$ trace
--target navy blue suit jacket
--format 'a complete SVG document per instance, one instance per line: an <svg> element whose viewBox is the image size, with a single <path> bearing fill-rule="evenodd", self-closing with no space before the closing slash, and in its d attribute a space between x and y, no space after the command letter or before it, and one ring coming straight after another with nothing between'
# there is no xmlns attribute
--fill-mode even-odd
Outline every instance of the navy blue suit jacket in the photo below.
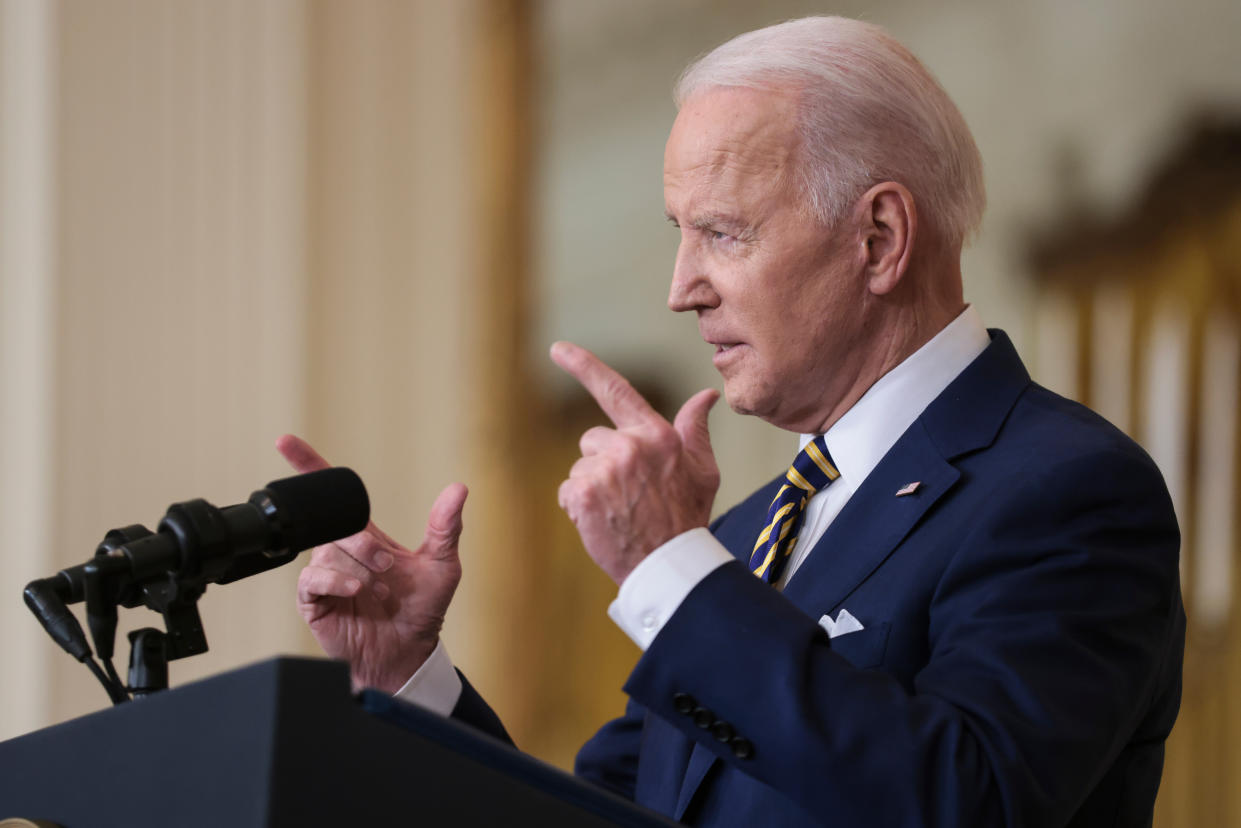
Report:
<svg viewBox="0 0 1241 828"><path fill-rule="evenodd" d="M631 700L625 715L603 727L578 755L578 774L685 822L706 825L971 826L1148 826L1162 767L1164 744L1179 706L1184 623L1178 580L1179 534L1161 475L1142 449L1095 414L1032 383L1006 336L994 331L992 344L926 410L872 471L781 594L752 576L744 566L779 481L774 481L719 518L711 530L737 557L698 584L642 656L624 688ZM865 629L830 639L816 621L845 607ZM459 709L463 714L480 703L469 690ZM896 492L917 480L915 493L898 497Z"/></svg>

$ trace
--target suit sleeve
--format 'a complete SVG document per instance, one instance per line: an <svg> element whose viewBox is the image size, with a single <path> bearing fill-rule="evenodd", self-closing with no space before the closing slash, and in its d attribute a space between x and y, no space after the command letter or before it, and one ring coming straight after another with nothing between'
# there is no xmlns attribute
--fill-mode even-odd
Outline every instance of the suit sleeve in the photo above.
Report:
<svg viewBox="0 0 1241 828"><path fill-rule="evenodd" d="M637 768L645 711L633 701L629 701L624 714L604 725L580 750L575 759L574 775L632 801L636 784ZM514 744L498 716L462 674L458 671L463 689L451 717L509 744Z"/></svg>
<svg viewBox="0 0 1241 828"><path fill-rule="evenodd" d="M639 750L645 713L640 706L630 700L623 715L605 724L580 750L575 759L574 775L632 801L634 797ZM511 745L515 745L498 716L462 674L458 671L463 689L451 717Z"/></svg>
<svg viewBox="0 0 1241 828"><path fill-rule="evenodd" d="M463 674L457 671L462 685L461 693L456 704L451 713L451 718L458 720L511 745L513 741L507 732L498 716L468 681Z"/></svg>
<svg viewBox="0 0 1241 828"><path fill-rule="evenodd" d="M961 528L927 605L928 657L910 686L885 673L856 669L836 652L818 624L734 562L713 572L693 590L642 657L625 688L632 698L735 767L780 791L809 811L843 825L1064 825L1126 744L1179 661L1183 624L1177 571L1179 539L1167 494L1150 462L1136 450L1078 457L989 488L986 505ZM687 694L752 745L742 759L677 707Z"/></svg>
<svg viewBox="0 0 1241 828"><path fill-rule="evenodd" d="M606 723L579 751L575 759L574 774L630 800L634 800L637 783L638 763L646 714L646 710L631 698L628 702L623 715ZM713 520L708 529L713 532L734 512L736 508L728 510Z"/></svg>
<svg viewBox="0 0 1241 828"><path fill-rule="evenodd" d="M634 800L639 756L645 712L638 704L630 700L623 715L605 724L590 740L585 743L576 756L574 768L575 775L630 800Z"/></svg>

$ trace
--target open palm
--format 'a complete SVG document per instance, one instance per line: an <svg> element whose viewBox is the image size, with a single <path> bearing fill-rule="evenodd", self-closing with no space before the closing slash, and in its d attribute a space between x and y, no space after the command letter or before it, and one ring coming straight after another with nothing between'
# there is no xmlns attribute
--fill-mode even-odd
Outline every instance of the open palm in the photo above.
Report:
<svg viewBox="0 0 1241 828"><path fill-rule="evenodd" d="M326 655L349 663L354 687L373 686L390 693L399 689L435 649L445 615L462 573L457 547L461 529L461 513L467 493L464 485L455 482L444 489L433 504L424 541L412 551L383 532L374 522L353 536L315 548L298 581L298 608ZM330 466L308 443L290 434L277 440L277 448L297 471L305 473Z"/></svg>

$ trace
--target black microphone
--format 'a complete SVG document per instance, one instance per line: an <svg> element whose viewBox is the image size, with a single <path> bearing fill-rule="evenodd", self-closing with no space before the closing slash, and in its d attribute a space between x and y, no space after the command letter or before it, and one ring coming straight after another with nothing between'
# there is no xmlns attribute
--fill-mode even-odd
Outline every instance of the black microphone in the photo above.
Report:
<svg viewBox="0 0 1241 828"><path fill-rule="evenodd" d="M53 576L31 582L24 591L25 602L55 640L79 661L91 655L80 627L65 605L85 600L95 573L123 582L114 598L125 606L137 606L141 586L172 579L181 584L203 586L208 583L228 583L288 563L302 550L349 536L365 528L369 520L369 499L361 479L349 468L335 467L274 481L254 492L246 503L219 508L200 498L171 505L154 534L137 525L109 532L92 561L62 570Z"/></svg>
<svg viewBox="0 0 1241 828"><path fill-rule="evenodd" d="M287 563L305 549L346 537L364 529L369 520L369 499L361 479L349 468L335 467L272 482L252 494L246 503L217 509L201 498L171 505L154 534L118 545L108 554L127 557L132 581L139 584L171 574L200 583L226 583Z"/></svg>
<svg viewBox="0 0 1241 828"><path fill-rule="evenodd" d="M304 550L347 537L363 530L369 523L369 500L364 484L356 473L346 467L335 467L270 482L264 489L254 492L246 505L257 509L266 518L269 535L259 542L259 554L235 554L232 563L214 580L223 585L284 564Z"/></svg>

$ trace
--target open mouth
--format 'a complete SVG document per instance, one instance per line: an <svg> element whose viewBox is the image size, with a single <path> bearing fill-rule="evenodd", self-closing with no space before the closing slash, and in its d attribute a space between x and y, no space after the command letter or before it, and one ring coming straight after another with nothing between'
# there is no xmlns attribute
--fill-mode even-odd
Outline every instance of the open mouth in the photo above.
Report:
<svg viewBox="0 0 1241 828"><path fill-rule="evenodd" d="M713 356L713 361L717 368L722 368L733 363L743 351L741 346L745 343L735 342L729 343L713 343L715 350Z"/></svg>

